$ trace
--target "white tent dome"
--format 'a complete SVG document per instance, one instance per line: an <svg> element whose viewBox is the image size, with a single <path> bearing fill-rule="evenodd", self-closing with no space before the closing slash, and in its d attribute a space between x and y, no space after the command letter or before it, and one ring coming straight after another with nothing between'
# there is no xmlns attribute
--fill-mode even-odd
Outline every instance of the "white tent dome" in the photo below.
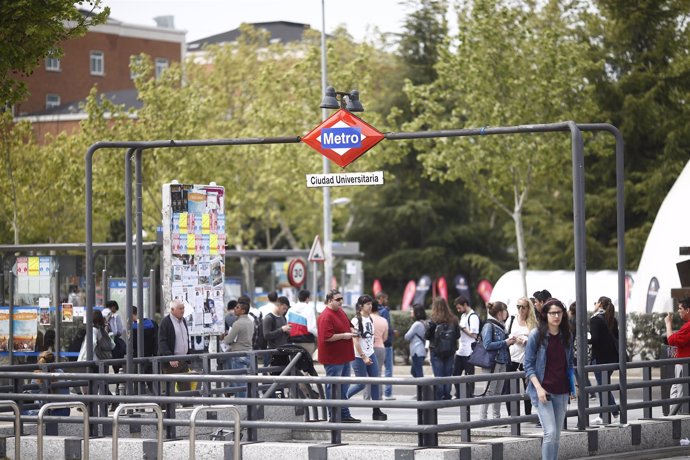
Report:
<svg viewBox="0 0 690 460"><path fill-rule="evenodd" d="M556 271L527 271L527 282L528 296L532 296L535 291L547 289L556 298L560 300L568 307L575 299L575 271L570 271L560 270ZM586 280L587 288L587 310L594 310L594 303L599 297L604 296L610 297L616 307L621 304L618 300L618 280L617 271L610 270L602 271L588 271ZM501 276L494 287L489 302L500 301L507 303L511 315L516 315L516 300L522 296L522 284L519 270L512 270ZM628 274L630 278L635 277Z"/></svg>
<svg viewBox="0 0 690 460"><path fill-rule="evenodd" d="M690 246L690 191L690 162L688 162L663 202L659 210L649 235L640 261L628 311L633 312L667 312L673 310L673 301L671 297L671 289L681 287L676 264L686 258L679 255L679 247L684 246ZM656 283L658 290L656 296L650 288L651 283Z"/></svg>

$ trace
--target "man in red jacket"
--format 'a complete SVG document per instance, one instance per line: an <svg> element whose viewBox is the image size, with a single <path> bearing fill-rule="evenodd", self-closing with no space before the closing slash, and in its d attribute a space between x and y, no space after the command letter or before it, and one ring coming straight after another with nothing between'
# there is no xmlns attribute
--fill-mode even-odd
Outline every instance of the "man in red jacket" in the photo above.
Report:
<svg viewBox="0 0 690 460"><path fill-rule="evenodd" d="M684 323L680 330L673 334L672 327L673 312L669 312L664 319L665 321L668 344L676 348L675 358L685 358L690 357L690 297L686 297L679 302L678 311L680 317ZM672 384L670 398L683 398L683 388L684 384ZM683 364L675 364L675 378L681 378L683 375ZM677 414L680 408L681 404L675 404L671 409L671 415Z"/></svg>
<svg viewBox="0 0 690 460"><path fill-rule="evenodd" d="M326 295L325 302L327 307L320 315L317 321L318 339L318 360L325 367L327 377L349 377L351 372L351 363L354 359L354 349L352 339L355 334L346 315L342 309L343 296L338 290L332 290ZM351 423L358 423L362 420L352 417L348 407L344 406L340 408L342 422ZM348 385L341 385L341 399L346 399ZM326 397L332 400L332 385L326 385ZM334 414L329 414L331 421L335 421Z"/></svg>

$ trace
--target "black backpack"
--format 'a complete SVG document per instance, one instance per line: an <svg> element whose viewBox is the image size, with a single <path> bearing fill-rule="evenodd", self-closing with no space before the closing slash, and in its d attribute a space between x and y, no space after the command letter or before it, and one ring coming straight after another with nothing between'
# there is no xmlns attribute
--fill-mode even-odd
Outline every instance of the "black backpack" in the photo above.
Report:
<svg viewBox="0 0 690 460"><path fill-rule="evenodd" d="M451 323L441 323L436 326L434 334L433 347L435 355L441 358L447 358L455 354L458 344L458 337L456 325Z"/></svg>
<svg viewBox="0 0 690 460"><path fill-rule="evenodd" d="M253 318L254 331L252 339L252 348L255 350L259 350L266 349L267 343L264 337L263 332L262 320L263 318L261 312L258 317L250 312L249 315Z"/></svg>

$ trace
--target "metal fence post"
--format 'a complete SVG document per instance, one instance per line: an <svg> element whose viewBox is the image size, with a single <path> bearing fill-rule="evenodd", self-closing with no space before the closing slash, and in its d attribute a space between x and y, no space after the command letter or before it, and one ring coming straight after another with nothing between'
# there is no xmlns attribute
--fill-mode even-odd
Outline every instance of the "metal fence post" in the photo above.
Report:
<svg viewBox="0 0 690 460"><path fill-rule="evenodd" d="M644 403L652 401L652 387L648 386L643 388L642 393ZM643 382L651 382L652 378L652 369L649 365L642 368L643 372ZM652 407L643 407L643 417L647 419L652 418Z"/></svg>
<svg viewBox="0 0 690 460"><path fill-rule="evenodd" d="M424 409L419 409L422 421L421 421L420 425L436 425L438 422L438 410L435 408L426 408ZM438 433L424 433L419 436L419 447L438 447ZM435 399L434 385L423 385L421 391L421 401L434 401Z"/></svg>

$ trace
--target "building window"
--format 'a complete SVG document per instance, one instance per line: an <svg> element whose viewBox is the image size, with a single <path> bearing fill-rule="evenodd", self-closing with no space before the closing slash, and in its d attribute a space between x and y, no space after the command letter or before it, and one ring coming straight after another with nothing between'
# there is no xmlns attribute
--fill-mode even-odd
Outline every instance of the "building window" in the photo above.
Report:
<svg viewBox="0 0 690 460"><path fill-rule="evenodd" d="M45 69L48 71L54 71L58 72L61 71L61 63L60 58L56 57L53 57L49 54L45 59Z"/></svg>
<svg viewBox="0 0 690 460"><path fill-rule="evenodd" d="M135 79L140 75L135 71L135 67L139 67L142 63L143 59L140 55L134 55L130 57L130 77L133 81Z"/></svg>
<svg viewBox="0 0 690 460"><path fill-rule="evenodd" d="M104 75L104 53L101 51L91 51L90 56L90 71L91 75Z"/></svg>
<svg viewBox="0 0 690 460"><path fill-rule="evenodd" d="M56 94L47 94L46 97L46 110L56 107L60 106L60 96Z"/></svg>
<svg viewBox="0 0 690 460"><path fill-rule="evenodd" d="M165 70L169 67L169 60L164 58L156 58L155 63L155 74L156 78L160 78L160 77Z"/></svg>

